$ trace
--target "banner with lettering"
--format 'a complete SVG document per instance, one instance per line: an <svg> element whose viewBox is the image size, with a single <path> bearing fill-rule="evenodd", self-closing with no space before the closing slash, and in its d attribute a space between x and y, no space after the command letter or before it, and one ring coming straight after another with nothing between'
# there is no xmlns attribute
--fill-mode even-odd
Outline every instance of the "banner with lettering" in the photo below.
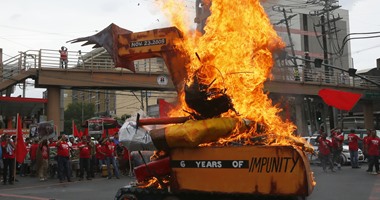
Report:
<svg viewBox="0 0 380 200"><path fill-rule="evenodd" d="M100 134L104 133L103 132L103 120L101 119L89 119L88 122L88 131L89 135Z"/></svg>
<svg viewBox="0 0 380 200"><path fill-rule="evenodd" d="M43 139L47 139L56 137L57 134L55 129L54 122L52 121L45 121L47 122L42 122L37 124L37 134L36 136L42 140Z"/></svg>

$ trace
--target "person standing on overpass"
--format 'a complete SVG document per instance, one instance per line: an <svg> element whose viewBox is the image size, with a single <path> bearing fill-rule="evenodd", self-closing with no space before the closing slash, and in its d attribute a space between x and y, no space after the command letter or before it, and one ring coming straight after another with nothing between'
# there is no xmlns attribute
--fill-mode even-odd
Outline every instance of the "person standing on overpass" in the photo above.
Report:
<svg viewBox="0 0 380 200"><path fill-rule="evenodd" d="M60 66L63 70L63 68L67 69L68 57L68 51L66 50L69 50L65 47L63 45L59 51L60 55Z"/></svg>

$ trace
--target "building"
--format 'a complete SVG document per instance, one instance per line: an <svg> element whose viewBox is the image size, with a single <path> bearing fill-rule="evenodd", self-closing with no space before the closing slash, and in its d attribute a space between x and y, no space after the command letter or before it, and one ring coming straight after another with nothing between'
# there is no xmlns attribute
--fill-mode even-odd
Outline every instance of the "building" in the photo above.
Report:
<svg viewBox="0 0 380 200"><path fill-rule="evenodd" d="M349 34L349 18L348 11L343 9L339 9L339 1L321 0L294 0L290 1L284 0L269 0L261 2L276 31L286 44L285 52L288 56L304 58L307 51L312 61L316 58L321 59L327 64L333 65L346 70L353 67L351 59L350 43L348 41L343 47L342 43L345 36ZM210 14L209 5L202 3L202 0L196 0L196 17L197 29L202 32L206 22L207 18ZM297 65L301 71L304 64L304 61L300 60L296 60ZM285 65L292 67L296 66L291 58ZM284 54L278 54L279 59L284 59Z"/></svg>

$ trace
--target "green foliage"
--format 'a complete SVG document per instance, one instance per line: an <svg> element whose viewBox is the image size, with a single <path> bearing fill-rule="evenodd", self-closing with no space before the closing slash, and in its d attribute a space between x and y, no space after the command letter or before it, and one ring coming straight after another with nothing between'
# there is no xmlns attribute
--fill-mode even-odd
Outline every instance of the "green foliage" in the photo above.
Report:
<svg viewBox="0 0 380 200"><path fill-rule="evenodd" d="M84 103L78 102L74 102L70 104L69 104L67 108L64 112L64 132L69 135L72 134L72 119L77 127L79 131L82 129L82 125L84 121L92 117L94 117L95 113L95 107L94 103L90 103L82 102Z"/></svg>

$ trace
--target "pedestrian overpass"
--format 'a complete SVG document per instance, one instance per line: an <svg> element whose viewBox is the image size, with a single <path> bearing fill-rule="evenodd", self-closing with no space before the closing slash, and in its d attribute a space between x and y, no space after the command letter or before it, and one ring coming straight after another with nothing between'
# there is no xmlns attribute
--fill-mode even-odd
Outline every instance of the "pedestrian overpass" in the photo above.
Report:
<svg viewBox="0 0 380 200"><path fill-rule="evenodd" d="M112 59L102 47L88 53L80 52L73 52L69 51L69 60L67 69L59 67L59 55L58 50L50 50L46 49L26 51L16 56L4 61L0 67L0 92L6 93L10 96L10 89L18 83L23 83L27 78L35 79L35 88L48 88L47 116L48 120L60 121L60 89L95 89L118 90L153 90L166 91L170 90L175 91L175 87L171 81L170 75L166 67L153 65L150 63L145 63L143 67L138 66L135 73L125 69L115 68ZM272 75L265 84L265 90L271 94L286 95L290 95L303 99L304 96L318 96L319 90L327 88L363 94L361 100L367 102L373 100L373 97L380 96L380 79L373 77L368 77L364 78L350 76L345 70L330 69L328 74L322 69L305 70L301 67L274 67L272 70ZM372 107L370 107L368 112L371 112ZM300 122L297 125L304 123Z"/></svg>

